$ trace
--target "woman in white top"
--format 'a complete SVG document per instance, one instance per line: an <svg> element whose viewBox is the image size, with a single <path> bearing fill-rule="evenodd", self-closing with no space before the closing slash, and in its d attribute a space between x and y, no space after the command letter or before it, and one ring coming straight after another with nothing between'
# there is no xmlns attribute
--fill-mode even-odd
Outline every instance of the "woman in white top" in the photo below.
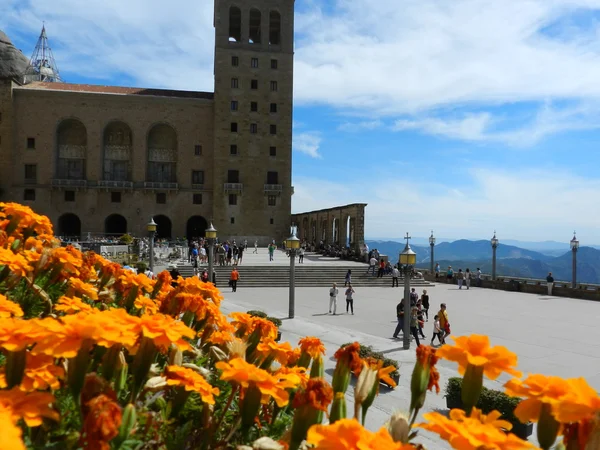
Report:
<svg viewBox="0 0 600 450"><path fill-rule="evenodd" d="M333 310L333 315L336 315L337 299L338 291L336 282L335 284L334 282L332 287L329 291L329 299L330 297L329 306L329 313L332 313L332 308Z"/></svg>
<svg viewBox="0 0 600 450"><path fill-rule="evenodd" d="M467 268L465 272L464 279L465 277L465 283L468 290L470 287L471 279L471 275L472 275L469 268Z"/></svg>

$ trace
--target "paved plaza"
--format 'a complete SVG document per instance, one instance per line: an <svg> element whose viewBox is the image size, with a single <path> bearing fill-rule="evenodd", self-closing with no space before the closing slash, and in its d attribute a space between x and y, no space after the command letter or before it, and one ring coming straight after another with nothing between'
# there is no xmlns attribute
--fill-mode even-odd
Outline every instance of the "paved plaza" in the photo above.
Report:
<svg viewBox="0 0 600 450"><path fill-rule="evenodd" d="M567 377L584 376L595 389L600 389L600 302L473 288L459 290L457 286L440 284L428 288L431 303L430 318L425 327L426 344L431 336L433 315L438 311L440 302L446 303L453 333L458 335L487 334L493 345L503 345L518 354L520 371ZM383 389L369 413L366 426L374 430L378 429L394 410L407 410L410 397L409 383L415 357L414 342L410 351L402 351L402 341L391 338L396 324L395 308L403 293L401 288L356 288L354 299L355 315L346 315L342 287L338 302L338 316L328 315L328 288L296 288L296 319L285 320L281 329L284 339L296 344L300 337L310 335L320 337L327 347L327 373L330 378L334 368L333 354L341 344L355 340L384 352L386 356L400 362L400 386L394 391ZM261 309L276 317L286 318L288 314L288 288L245 288L241 279L236 293L223 289L225 299L222 308L225 312ZM448 377L456 376L456 364L440 361L439 365L442 390ZM446 410L442 391L439 395L429 394L425 409L430 411L437 409ZM421 439L428 449L447 448L446 444L433 436L423 432ZM244 263L254 265L253 259L268 258L263 248L258 255L244 255ZM277 251L275 264L289 264L289 258ZM488 382L488 387L499 389L509 377L501 377L498 382ZM328 264L347 265L347 261L332 261ZM352 402L352 391L347 398Z"/></svg>

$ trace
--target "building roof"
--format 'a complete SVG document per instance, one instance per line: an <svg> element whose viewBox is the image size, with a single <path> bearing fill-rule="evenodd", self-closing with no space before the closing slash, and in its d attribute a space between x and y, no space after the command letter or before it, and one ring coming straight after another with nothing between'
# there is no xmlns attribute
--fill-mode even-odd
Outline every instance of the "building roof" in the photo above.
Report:
<svg viewBox="0 0 600 450"><path fill-rule="evenodd" d="M34 82L18 88L20 89L73 92L102 94L123 95L152 96L182 98L205 99L213 100L215 94L210 92L185 91L161 89L129 87L96 85L63 83L41 82Z"/></svg>
<svg viewBox="0 0 600 450"><path fill-rule="evenodd" d="M24 54L13 45L9 37L0 29L0 79L13 78L21 78L28 66L29 60Z"/></svg>

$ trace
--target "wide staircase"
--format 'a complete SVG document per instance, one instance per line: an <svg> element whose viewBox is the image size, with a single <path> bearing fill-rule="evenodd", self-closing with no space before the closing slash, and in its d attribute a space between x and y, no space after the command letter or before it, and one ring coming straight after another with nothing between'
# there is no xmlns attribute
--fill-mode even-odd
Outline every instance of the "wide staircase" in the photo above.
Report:
<svg viewBox="0 0 600 450"><path fill-rule="evenodd" d="M348 270L352 270L352 285L356 287L390 287L392 283L391 275L384 275L383 279L366 273L367 265L362 266L324 265L303 265L297 263L295 269L295 286L300 287L330 287L334 281L340 286L344 285L345 276ZM237 283L242 287L289 287L289 265L246 265L242 264L238 268L241 280ZM232 266L215 266L216 279L218 287L227 287ZM193 276L193 267L186 261L180 261L176 264L180 273L184 277ZM411 287L426 287L433 285L422 279L411 279ZM404 281L401 277L399 283L401 288ZM200 270L207 267L203 265Z"/></svg>

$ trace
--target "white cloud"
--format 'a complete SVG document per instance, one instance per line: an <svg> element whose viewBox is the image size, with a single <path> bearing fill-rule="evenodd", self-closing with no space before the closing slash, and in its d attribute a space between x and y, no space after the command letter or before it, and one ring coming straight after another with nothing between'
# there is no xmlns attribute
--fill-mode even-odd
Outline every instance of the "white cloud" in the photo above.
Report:
<svg viewBox="0 0 600 450"><path fill-rule="evenodd" d="M322 157L319 152L319 149L322 139L320 134L316 132L305 132L303 133L295 133L293 136L293 141L292 146L293 150L298 151L307 155L313 158L321 159Z"/></svg>
<svg viewBox="0 0 600 450"><path fill-rule="evenodd" d="M384 122L380 120L368 120L370 121L350 122L346 122L340 125L338 128L339 131L354 132L367 131L371 131L380 128L384 126Z"/></svg>
<svg viewBox="0 0 600 450"><path fill-rule="evenodd" d="M416 130L435 135L471 141L481 141L485 136L485 131L489 127L491 120L491 115L488 113L481 113L477 114L467 114L463 117L459 119L423 118L425 119L405 119L397 120L393 127L394 131Z"/></svg>
<svg viewBox="0 0 600 450"><path fill-rule="evenodd" d="M370 237L400 236L407 231L416 236L427 236L432 228L437 235L452 238L490 238L495 229L499 238L538 241L563 238L568 242L575 228L581 241L587 245L600 243L600 209L592 207L600 194L600 180L577 176L561 168L542 165L536 170L507 171L478 166L468 167L458 176L454 186L441 185L423 175L423 171L417 168L398 178L392 169L373 175L374 179L395 180L382 190L380 183L362 183L359 188L352 184L302 177L294 177L295 194L292 198L294 213L358 202L367 202L365 232Z"/></svg>

